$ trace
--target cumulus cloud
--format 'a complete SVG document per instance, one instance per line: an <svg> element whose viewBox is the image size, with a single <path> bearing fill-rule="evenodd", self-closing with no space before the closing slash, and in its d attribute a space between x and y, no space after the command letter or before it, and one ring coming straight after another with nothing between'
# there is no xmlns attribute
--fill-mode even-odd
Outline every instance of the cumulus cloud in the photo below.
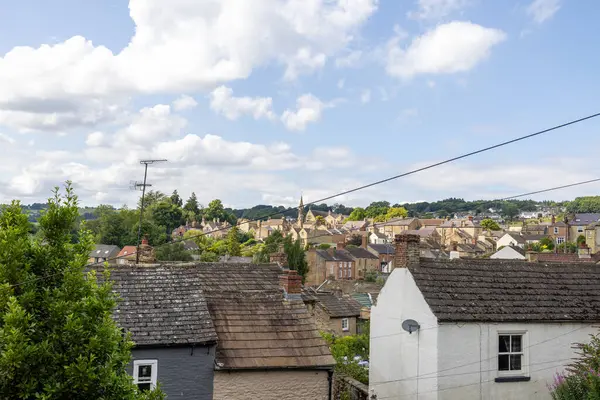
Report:
<svg viewBox="0 0 600 400"><path fill-rule="evenodd" d="M452 13L463 9L470 4L472 0L417 0L418 9L414 11L407 12L407 16L412 19L423 20L431 20L444 18Z"/></svg>
<svg viewBox="0 0 600 400"><path fill-rule="evenodd" d="M105 136L102 132L98 131L94 132L93 132L88 135L86 141L86 145L93 147L95 147L102 146L105 142Z"/></svg>
<svg viewBox="0 0 600 400"><path fill-rule="evenodd" d="M552 18L556 12L561 8L560 0L534 0L526 9L527 14L532 18L535 23L540 24Z"/></svg>
<svg viewBox="0 0 600 400"><path fill-rule="evenodd" d="M323 111L328 105L312 94L304 94L297 99L296 104L296 110L292 110L288 109L283 112L281 119L288 130L297 131L301 131L305 130L308 124L316 122L321 118Z"/></svg>
<svg viewBox="0 0 600 400"><path fill-rule="evenodd" d="M337 68L349 68L358 66L360 62L363 55L363 52L359 50L354 50L342 56L340 56L335 60L335 64Z"/></svg>
<svg viewBox="0 0 600 400"><path fill-rule="evenodd" d="M397 36L388 42L387 51L386 70L389 75L407 80L419 74L449 74L468 71L490 56L492 47L506 39L506 35L502 30L488 28L469 22L455 21L440 25L421 36L414 38L408 46L402 47L400 42L401 38Z"/></svg>
<svg viewBox="0 0 600 400"><path fill-rule="evenodd" d="M328 58L339 53L352 41L353 34L376 10L377 0L315 0L309 8L303 0L264 0L250 1L226 0L215 2L184 0L166 3L161 0L129 0L130 15L135 25L135 33L126 47L116 54L106 47L94 44L84 37L76 36L54 45L44 44L36 48L23 46L13 48L0 59L0 123L25 129L58 129L57 125L84 123L101 117L95 109L91 114L77 108L78 100L61 107L69 99L97 100L101 101L110 96L128 96L132 94L181 92L207 88L217 84L248 77L256 67L277 63L285 67L285 79L294 79L300 75L322 67ZM27 110L31 104L43 100L48 107L43 113ZM14 112L24 112L42 116L22 115Z"/></svg>
<svg viewBox="0 0 600 400"><path fill-rule="evenodd" d="M272 108L272 97L234 97L232 89L225 86L220 86L211 92L210 97L210 106L213 111L222 115L231 120L235 120L244 115L252 115L255 119L266 118L272 120L276 118Z"/></svg>
<svg viewBox="0 0 600 400"><path fill-rule="evenodd" d="M173 102L173 106L174 110L179 111L187 110L188 109L195 108L198 104L194 98L190 96L186 95L182 95Z"/></svg>
<svg viewBox="0 0 600 400"><path fill-rule="evenodd" d="M0 132L0 143L13 144L16 142L13 138L5 134Z"/></svg>

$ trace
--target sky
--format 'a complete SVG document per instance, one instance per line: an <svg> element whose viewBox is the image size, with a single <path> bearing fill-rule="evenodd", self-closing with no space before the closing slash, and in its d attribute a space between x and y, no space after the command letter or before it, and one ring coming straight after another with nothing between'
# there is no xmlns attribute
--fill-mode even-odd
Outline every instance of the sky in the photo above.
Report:
<svg viewBox="0 0 600 400"><path fill-rule="evenodd" d="M165 194L177 189L184 200L194 191L202 204L219 197L227 207L249 207L257 204L296 205L302 194L305 203L600 111L599 47L600 27L596 20L600 7L597 1L538 0L516 1L469 0L161 0L18 1L0 0L0 203L19 198L24 204L46 200L53 188L71 179L82 204L134 205L139 193L130 189L131 182L143 180L142 159L168 159L149 168L147 181ZM445 198L494 199L599 177L600 117L495 150L327 201L359 207L381 199L396 202L432 201ZM544 194L536 198L562 200L600 192L600 183Z"/></svg>

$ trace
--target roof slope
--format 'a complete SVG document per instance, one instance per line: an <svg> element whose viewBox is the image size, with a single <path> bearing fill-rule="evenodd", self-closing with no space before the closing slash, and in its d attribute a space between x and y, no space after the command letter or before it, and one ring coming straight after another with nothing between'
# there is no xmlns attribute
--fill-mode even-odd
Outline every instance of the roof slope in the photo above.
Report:
<svg viewBox="0 0 600 400"><path fill-rule="evenodd" d="M360 247L346 247L345 250L353 257L359 259L378 259L378 257L374 255L370 252L364 248Z"/></svg>
<svg viewBox="0 0 600 400"><path fill-rule="evenodd" d="M318 255L326 261L336 261L349 262L353 262L354 260L346 250L329 249L325 250L321 249L317 249L316 252ZM327 250L332 250L330 251Z"/></svg>
<svg viewBox="0 0 600 400"><path fill-rule="evenodd" d="M410 269L417 285L423 294L427 303L440 322L460 322L477 321L492 322L525 321L529 322L584 321L600 321L600 266L579 264L551 264L529 263L521 261L479 260L467 260L441 261L443 262L421 261L421 265Z"/></svg>
<svg viewBox="0 0 600 400"><path fill-rule="evenodd" d="M111 258L116 256L120 251L120 247L113 245L95 244L94 248L89 254L89 258Z"/></svg>
<svg viewBox="0 0 600 400"><path fill-rule="evenodd" d="M274 265L214 264L202 263L196 266L199 278L218 337L216 360L219 369L306 368L331 367L335 363L325 342L321 337L312 318L302 301L285 301L279 283L280 268Z"/></svg>
<svg viewBox="0 0 600 400"><path fill-rule="evenodd" d="M370 244L367 246L379 254L395 254L395 247L391 244Z"/></svg>
<svg viewBox="0 0 600 400"><path fill-rule="evenodd" d="M131 332L134 343L138 346L159 346L208 343L217 341L217 337L200 284L200 278L193 267L177 266L150 266L146 267L121 267L111 270L111 278L114 282L113 289L123 300L118 304L115 314L115 318L118 324Z"/></svg>
<svg viewBox="0 0 600 400"><path fill-rule="evenodd" d="M353 298L349 296L343 296L339 297L331 293L316 293L317 302L322 306L329 316L335 318L360 316L361 304Z"/></svg>

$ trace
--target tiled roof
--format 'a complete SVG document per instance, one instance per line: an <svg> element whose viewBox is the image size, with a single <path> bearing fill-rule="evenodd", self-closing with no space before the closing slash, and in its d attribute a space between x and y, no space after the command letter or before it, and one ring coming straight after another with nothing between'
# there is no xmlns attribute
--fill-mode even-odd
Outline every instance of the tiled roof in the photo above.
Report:
<svg viewBox="0 0 600 400"><path fill-rule="evenodd" d="M439 226L445 222L445 220L443 219L420 219L421 224L424 226Z"/></svg>
<svg viewBox="0 0 600 400"><path fill-rule="evenodd" d="M351 295L354 300L356 300L362 307L366 307L371 308L376 302L376 300L378 293L354 293Z"/></svg>
<svg viewBox="0 0 600 400"><path fill-rule="evenodd" d="M416 218L394 218L379 226L408 226L416 220Z"/></svg>
<svg viewBox="0 0 600 400"><path fill-rule="evenodd" d="M308 210L316 217L317 216L327 217L329 214L329 212L324 211L314 210L310 209L312 210Z"/></svg>
<svg viewBox="0 0 600 400"><path fill-rule="evenodd" d="M112 245L96 244L93 250L89 254L89 258L109 258L116 257L119 253L120 249L118 246Z"/></svg>
<svg viewBox="0 0 600 400"><path fill-rule="evenodd" d="M401 234L411 234L420 236L422 238L426 238L436 233L436 228L434 227L429 227L427 228L423 228L415 230L407 230L402 232Z"/></svg>
<svg viewBox="0 0 600 400"><path fill-rule="evenodd" d="M327 250L317 249L316 252L318 255L326 261L333 261L352 262L354 261L348 252L344 250L339 250L333 249L332 254Z"/></svg>
<svg viewBox="0 0 600 400"><path fill-rule="evenodd" d="M575 214L573 219L568 222L572 225L579 226L588 225L594 223L596 223L600 221L600 214L598 213L578 213L580 214Z"/></svg>
<svg viewBox="0 0 600 400"><path fill-rule="evenodd" d="M371 234L376 236L377 238L382 239L386 239L388 238L385 234L378 232L372 232Z"/></svg>
<svg viewBox="0 0 600 400"><path fill-rule="evenodd" d="M143 267L121 267L111 270L111 278L114 282L113 289L122 299L116 308L115 317L118 324L129 331L136 346L162 346L216 342L217 337L200 284L201 279L194 267L176 266L149 266Z"/></svg>
<svg viewBox="0 0 600 400"><path fill-rule="evenodd" d="M525 244L526 242L525 238L523 236L513 233L507 233L507 235L508 235L513 239L519 244Z"/></svg>
<svg viewBox="0 0 600 400"><path fill-rule="evenodd" d="M136 246L124 246L119 253L118 252L117 258L129 258L136 253Z"/></svg>
<svg viewBox="0 0 600 400"><path fill-rule="evenodd" d="M199 250L199 245L198 247L197 243L192 240L184 240L183 243L184 249L187 251L195 251Z"/></svg>
<svg viewBox="0 0 600 400"><path fill-rule="evenodd" d="M395 254L395 249L393 245L389 244L370 244L367 246L379 254Z"/></svg>
<svg viewBox="0 0 600 400"><path fill-rule="evenodd" d="M330 367L335 363L325 342L321 337L313 320L302 301L285 301L279 283L279 275L281 271L276 265L220 264L199 263L196 268L218 338L216 364L219 369L315 368Z"/></svg>
<svg viewBox="0 0 600 400"><path fill-rule="evenodd" d="M529 263L524 261L484 260L471 260L462 259L442 262L421 261L420 265L410 269L416 283L432 311L441 322L457 322L478 321L483 322L538 321L542 322L559 321L589 321L600 322L600 266L579 264L553 264Z"/></svg>
<svg viewBox="0 0 600 400"><path fill-rule="evenodd" d="M316 293L317 301L319 305L323 308L330 317L336 318L361 316L360 315L361 304L353 298L349 296L345 296L339 297L331 293Z"/></svg>
<svg viewBox="0 0 600 400"><path fill-rule="evenodd" d="M378 257L372 254L372 253L361 247L348 247L345 249L352 257L356 258L371 259L378 259Z"/></svg>

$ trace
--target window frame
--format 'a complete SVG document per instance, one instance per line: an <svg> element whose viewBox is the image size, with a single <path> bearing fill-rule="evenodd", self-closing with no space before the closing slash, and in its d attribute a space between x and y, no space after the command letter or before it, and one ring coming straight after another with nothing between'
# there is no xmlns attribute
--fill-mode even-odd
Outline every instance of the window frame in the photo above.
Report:
<svg viewBox="0 0 600 400"><path fill-rule="evenodd" d="M565 243L565 241L566 241L564 237L560 236L562 237L557 237L556 239L556 243L559 244Z"/></svg>
<svg viewBox="0 0 600 400"><path fill-rule="evenodd" d="M341 323L342 331L345 332L349 332L349 318L342 318ZM344 325L346 325L345 329L344 326Z"/></svg>
<svg viewBox="0 0 600 400"><path fill-rule="evenodd" d="M577 228L577 232L579 233L583 233L584 231L584 230L583 226L578 226Z"/></svg>
<svg viewBox="0 0 600 400"><path fill-rule="evenodd" d="M529 351L528 353L529 343L527 331L519 330L510 330L504 331L497 331L496 338L496 372L498 378L511 377L529 377ZM499 356L509 354L521 354L521 370L515 370L503 371L499 370ZM512 351L500 353L500 336L521 336L521 352L512 352Z"/></svg>
<svg viewBox="0 0 600 400"><path fill-rule="evenodd" d="M154 359L151 360L147 359L142 359L138 360L133 360L133 377L134 383L137 387L140 384L150 383L150 390L154 390L157 384L158 366L158 360ZM139 381L139 366L151 366L151 374L150 381Z"/></svg>
<svg viewBox="0 0 600 400"><path fill-rule="evenodd" d="M558 234L559 232L559 228L558 227L554 227L554 234Z"/></svg>

